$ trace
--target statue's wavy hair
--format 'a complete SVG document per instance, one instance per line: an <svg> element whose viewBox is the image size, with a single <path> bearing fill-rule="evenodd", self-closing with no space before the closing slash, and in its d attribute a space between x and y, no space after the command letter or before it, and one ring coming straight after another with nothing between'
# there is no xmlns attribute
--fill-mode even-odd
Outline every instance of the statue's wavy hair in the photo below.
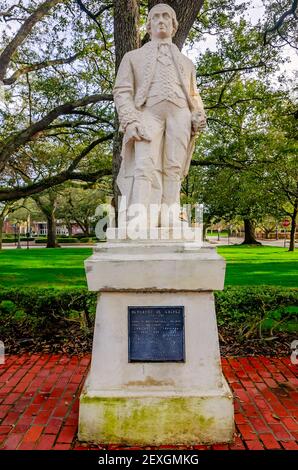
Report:
<svg viewBox="0 0 298 470"><path fill-rule="evenodd" d="M173 32L172 36L174 37L178 29L178 27L179 23L178 23L175 10L167 4L160 3L152 7L152 8L149 12L146 25L146 29L151 38L151 19L155 9L162 7L168 10L171 15L173 23Z"/></svg>

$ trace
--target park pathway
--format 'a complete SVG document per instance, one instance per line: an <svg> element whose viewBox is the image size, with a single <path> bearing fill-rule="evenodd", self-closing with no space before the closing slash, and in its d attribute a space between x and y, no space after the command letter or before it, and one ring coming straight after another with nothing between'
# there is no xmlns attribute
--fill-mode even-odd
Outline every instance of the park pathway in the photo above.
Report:
<svg viewBox="0 0 298 470"><path fill-rule="evenodd" d="M115 445L93 445L76 442L78 415L78 397L90 363L90 355L80 357L61 355L30 354L19 356L7 356L4 365L0 365L0 450L27 450L36 449L45 450L52 449L57 450L124 449ZM181 446L175 449L190 449L243 450L279 449L298 450L298 367L291 364L290 357L270 358L260 357L230 358L223 358L223 370L235 397L235 412L236 430L234 443L230 445L223 445L185 447ZM174 446L164 446L159 449L174 449Z"/></svg>

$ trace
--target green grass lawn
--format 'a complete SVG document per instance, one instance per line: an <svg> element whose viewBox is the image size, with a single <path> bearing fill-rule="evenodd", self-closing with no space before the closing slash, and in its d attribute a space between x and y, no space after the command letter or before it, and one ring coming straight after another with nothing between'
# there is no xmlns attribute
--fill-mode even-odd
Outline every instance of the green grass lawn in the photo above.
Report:
<svg viewBox="0 0 298 470"><path fill-rule="evenodd" d="M11 287L56 287L61 288L86 287L86 283L83 262L92 252L92 248L69 248L49 249L41 248L37 249L21 250L13 249L0 251L0 286ZM283 248L265 246L259 247L229 246L218 247L218 252L227 259L226 285L272 285L290 287L298 287L298 252L290 253Z"/></svg>
<svg viewBox="0 0 298 470"><path fill-rule="evenodd" d="M11 287L24 287L28 286L43 287L54 287L63 288L86 287L86 282L83 263L84 259L92 254L92 248L59 248L55 249L37 248L27 250L9 249L0 251L0 286Z"/></svg>
<svg viewBox="0 0 298 470"><path fill-rule="evenodd" d="M217 249L218 253L224 257L227 261L225 285L269 285L289 287L298 287L298 251L294 252L288 252L286 248L263 246L255 246L257 247L233 245L235 246L222 246Z"/></svg>

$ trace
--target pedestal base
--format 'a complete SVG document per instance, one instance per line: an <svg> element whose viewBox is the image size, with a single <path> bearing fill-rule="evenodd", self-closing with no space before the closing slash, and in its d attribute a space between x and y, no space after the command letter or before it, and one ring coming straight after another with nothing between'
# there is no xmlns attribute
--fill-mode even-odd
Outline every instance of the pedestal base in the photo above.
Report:
<svg viewBox="0 0 298 470"><path fill-rule="evenodd" d="M224 443L231 442L233 438L234 426L233 397L223 377L223 388L215 392L206 392L198 394L197 390L175 390L163 392L143 391L136 392L128 391L120 394L119 391L111 390L102 392L90 390L87 382L80 398L80 408L79 439L83 441L94 441L106 444L139 445L185 445L208 444L219 442Z"/></svg>
<svg viewBox="0 0 298 470"><path fill-rule="evenodd" d="M89 289L102 292L98 298L91 367L90 372L80 399L79 440L132 445L178 445L207 444L232 441L234 428L233 421L233 400L231 391L222 375L213 291L223 288L225 261L212 249L200 249L193 243L162 243L145 244L125 243L111 243L98 247L92 257L85 263ZM153 308L167 309L169 317L176 308L183 308L184 336L184 358L178 362L171 360L155 360L154 345L149 360L131 360L129 349L129 309L146 311ZM177 340L175 329L165 334L162 344L172 344ZM145 329L142 336L137 336L138 344L142 351L150 331Z"/></svg>

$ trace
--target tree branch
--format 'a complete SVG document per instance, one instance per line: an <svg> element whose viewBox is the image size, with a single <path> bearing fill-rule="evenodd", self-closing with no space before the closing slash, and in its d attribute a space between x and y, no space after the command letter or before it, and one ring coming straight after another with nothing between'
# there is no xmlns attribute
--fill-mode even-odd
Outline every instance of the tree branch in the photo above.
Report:
<svg viewBox="0 0 298 470"><path fill-rule="evenodd" d="M91 19L96 22L96 23L99 27L97 20L97 17L101 15L104 11L111 9L113 7L113 3L110 3L106 5L104 5L94 14L85 6L82 0L76 0L76 2L82 11Z"/></svg>
<svg viewBox="0 0 298 470"><path fill-rule="evenodd" d="M280 29L284 22L287 17L293 15L295 19L298 19L296 14L298 7L298 0L292 0L292 4L290 9L286 10L274 24L271 28L267 28L264 34L264 45L268 45L267 39L268 33L271 33Z"/></svg>
<svg viewBox="0 0 298 470"><path fill-rule="evenodd" d="M68 178L72 180L77 180L87 182L96 182L101 178L105 176L111 176L112 174L112 169L102 169L95 172L85 173L86 174L80 173L72 173L71 178Z"/></svg>
<svg viewBox="0 0 298 470"><path fill-rule="evenodd" d="M237 170L243 170L243 166L240 164L233 163L224 161L220 162L221 161L215 161L202 159L200 160L192 160L191 162L191 166L211 166L213 165L219 167L224 167L231 168Z"/></svg>
<svg viewBox="0 0 298 470"><path fill-rule="evenodd" d="M34 183L30 185L11 190L12 189L6 190L4 189L0 190L0 201L10 201L17 200L21 198L31 196L38 193L50 188L61 184L67 181L72 180L76 180L88 182L95 182L102 177L109 176L113 173L111 169L101 169L95 172L85 173L72 173L68 174L64 173L47 178L42 181L38 183Z"/></svg>
<svg viewBox="0 0 298 470"><path fill-rule="evenodd" d="M18 18L14 18L14 14L13 11L16 7L17 8L26 12L28 12L27 8L26 8L22 5L20 1L19 2L18 4L15 4L8 8L8 10L4 11L0 11L0 17L4 18L4 21L7 21L7 18L17 19Z"/></svg>
<svg viewBox="0 0 298 470"><path fill-rule="evenodd" d="M49 177L37 182L21 187L14 189L0 189L0 201L10 201L34 195L52 187L59 185L69 180L79 180L89 182L96 182L100 177L112 174L112 169L101 169L94 172L85 173L73 172L82 159L98 145L113 138L113 134L111 133L94 141L83 150L73 161L66 170L57 175Z"/></svg>
<svg viewBox="0 0 298 470"><path fill-rule="evenodd" d="M249 70L261 67L265 67L267 65L262 61L258 63L260 64L251 65L251 66L233 67L219 70L208 73L203 73L199 75L201 77L205 77L212 76L224 73L231 72L235 72L245 70Z"/></svg>
<svg viewBox="0 0 298 470"><path fill-rule="evenodd" d="M102 6L94 15L96 17L100 16L103 12L108 10L112 8L113 8L113 3L109 3L107 4Z"/></svg>
<svg viewBox="0 0 298 470"><path fill-rule="evenodd" d="M20 132L8 138L6 142L0 148L0 170L1 172L10 156L22 146L33 139L37 134L47 129L48 125L52 123L58 116L68 114L72 112L76 108L85 106L89 104L101 101L112 101L114 96L107 94L94 94L75 101L58 106L51 111L39 121Z"/></svg>
<svg viewBox="0 0 298 470"><path fill-rule="evenodd" d="M34 26L45 16L49 13L50 9L59 3L63 3L69 0L47 0L39 6L24 22L14 37L6 47L5 47L0 56L0 81L3 81L11 58L18 48L24 41L30 33Z"/></svg>
<svg viewBox="0 0 298 470"><path fill-rule="evenodd" d="M101 7L99 11L95 14L94 14L86 7L82 1L83 0L76 0L76 2L82 11L91 19L95 22L99 29L104 43L105 50L108 50L105 35L101 25L97 18L101 14L106 10L107 10L113 6L112 4L109 4L109 6L105 6Z"/></svg>
<svg viewBox="0 0 298 470"><path fill-rule="evenodd" d="M7 78L4 78L3 81L4 85L10 85L16 82L16 81L21 75L26 74L30 72L46 68L50 66L54 66L64 64L69 64L76 60L80 55L79 53L76 54L68 58L63 59L63 58L44 61L40 63L29 65L20 69L13 73L14 74Z"/></svg>
<svg viewBox="0 0 298 470"><path fill-rule="evenodd" d="M72 172L77 166L80 161L91 151L99 144L113 139L115 133L111 133L98 139L94 141L83 150L73 161L69 167L67 171L68 172Z"/></svg>
<svg viewBox="0 0 298 470"><path fill-rule="evenodd" d="M224 96L224 94L229 84L232 82L236 75L236 72L234 72L227 80L224 84L220 92L218 100L216 104L208 108L206 106L206 109L211 109L219 107L222 103L222 100Z"/></svg>

